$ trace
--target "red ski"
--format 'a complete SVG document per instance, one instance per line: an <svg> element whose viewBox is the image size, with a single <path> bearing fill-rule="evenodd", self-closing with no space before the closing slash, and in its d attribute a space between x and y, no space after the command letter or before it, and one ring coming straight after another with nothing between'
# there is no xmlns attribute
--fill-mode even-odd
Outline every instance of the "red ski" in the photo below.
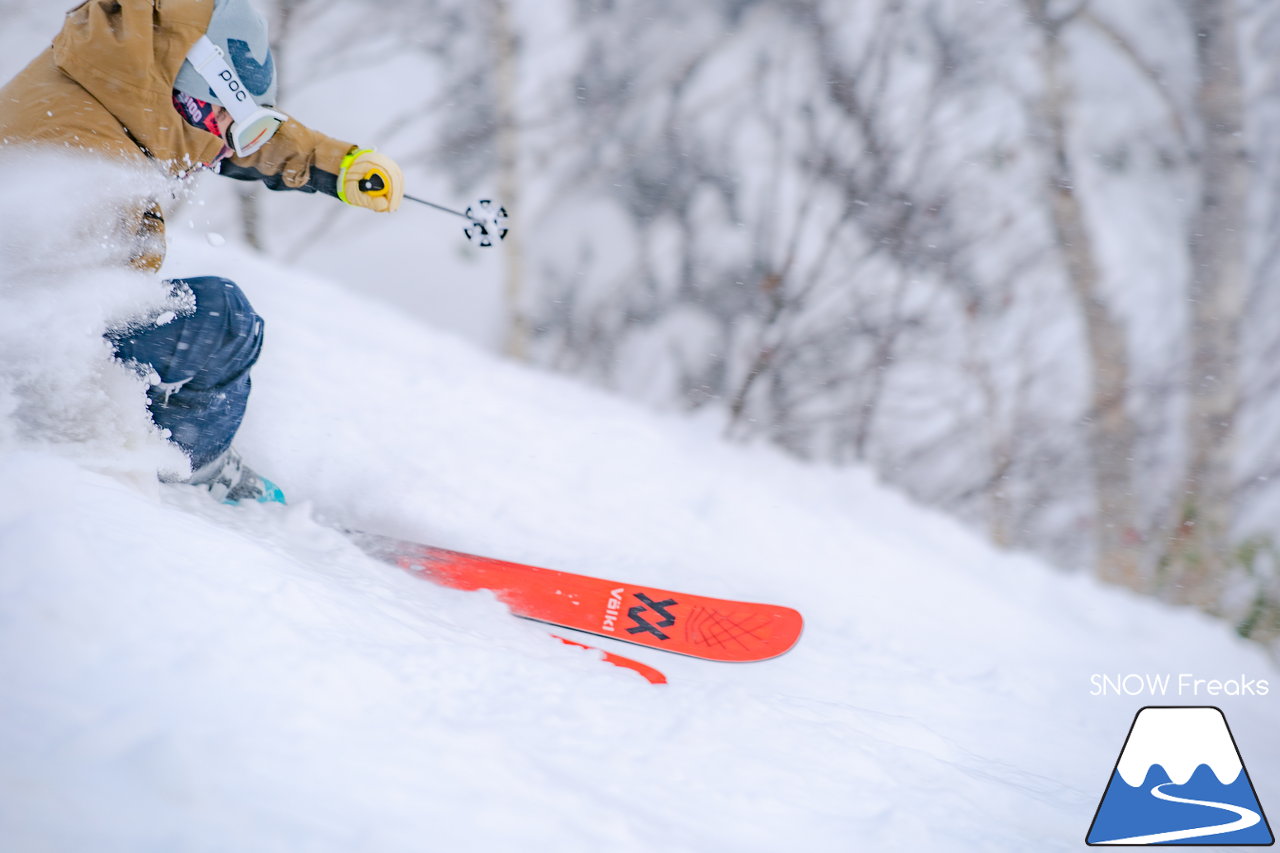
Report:
<svg viewBox="0 0 1280 853"><path fill-rule="evenodd" d="M467 554L370 534L354 533L352 538L368 553L448 587L465 590L492 590L517 616L639 645L709 660L743 662L766 660L785 653L796 644L804 624L798 611L782 606L720 599L584 576Z"/></svg>

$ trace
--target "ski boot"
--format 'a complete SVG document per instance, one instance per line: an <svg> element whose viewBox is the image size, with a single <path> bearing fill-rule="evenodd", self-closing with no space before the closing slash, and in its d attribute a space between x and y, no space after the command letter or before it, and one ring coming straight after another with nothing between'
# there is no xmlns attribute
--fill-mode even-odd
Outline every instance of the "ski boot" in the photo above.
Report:
<svg viewBox="0 0 1280 853"><path fill-rule="evenodd" d="M214 498L231 505L239 504L241 500L252 500L262 503L285 503L285 497L281 489L274 483L261 475L245 464L237 450L233 446L221 455L194 472L188 483L206 488Z"/></svg>

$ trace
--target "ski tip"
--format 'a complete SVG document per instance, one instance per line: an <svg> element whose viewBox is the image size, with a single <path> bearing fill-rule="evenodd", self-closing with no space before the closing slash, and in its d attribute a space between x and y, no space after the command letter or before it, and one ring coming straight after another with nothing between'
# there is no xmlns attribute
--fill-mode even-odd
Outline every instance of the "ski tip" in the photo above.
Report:
<svg viewBox="0 0 1280 853"><path fill-rule="evenodd" d="M785 654L797 645L804 631L805 626L802 614L797 610L786 607L778 608L785 613L784 624L778 635L783 644L777 655Z"/></svg>
<svg viewBox="0 0 1280 853"><path fill-rule="evenodd" d="M684 613L681 642L662 647L666 650L704 659L735 663L759 662L776 658L790 651L798 643L804 628L803 616L796 610L785 606L731 602L708 602L709 606L694 605Z"/></svg>
<svg viewBox="0 0 1280 853"><path fill-rule="evenodd" d="M804 619L800 612L791 608L779 607L779 617L774 626L774 632L766 657L760 657L760 661L779 657L791 651L798 643L804 631Z"/></svg>

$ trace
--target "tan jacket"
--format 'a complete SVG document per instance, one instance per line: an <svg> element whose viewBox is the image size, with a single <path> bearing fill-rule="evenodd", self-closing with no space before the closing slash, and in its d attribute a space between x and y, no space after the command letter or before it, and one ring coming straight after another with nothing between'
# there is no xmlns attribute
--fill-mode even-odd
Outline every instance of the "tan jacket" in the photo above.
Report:
<svg viewBox="0 0 1280 853"><path fill-rule="evenodd" d="M213 0L88 0L68 13L63 28L50 47L0 90L0 150L9 145L56 145L154 164L176 178L215 160L224 147L221 138L188 124L172 105L172 86L189 50L206 29L213 11ZM336 195L336 178L342 160L354 145L318 133L291 119L285 123L267 145L249 158L231 157L223 171L241 179L261 179L274 189L292 189ZM155 202L121 214L132 218L138 243L131 263L140 268L158 269L164 255L163 212Z"/></svg>

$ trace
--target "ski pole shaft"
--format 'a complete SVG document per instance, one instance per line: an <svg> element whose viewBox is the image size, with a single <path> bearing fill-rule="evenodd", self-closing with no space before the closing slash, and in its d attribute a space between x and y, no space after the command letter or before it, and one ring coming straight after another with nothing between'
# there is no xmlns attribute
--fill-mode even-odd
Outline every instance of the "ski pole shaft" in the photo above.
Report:
<svg viewBox="0 0 1280 853"><path fill-rule="evenodd" d="M476 207L480 212L480 216L473 215L471 206L463 212L404 193L402 198L467 220L469 224L463 230L469 240L483 247L493 246L495 239L501 241L508 233L506 210L487 199L478 201ZM360 191L373 195L385 195L390 187L386 174L376 168L368 172L357 184Z"/></svg>
<svg viewBox="0 0 1280 853"><path fill-rule="evenodd" d="M376 194L386 192L386 183L381 173L375 170L366 175L358 184L360 190L367 193ZM482 225L478 220L468 214L404 193L403 198Z"/></svg>
<svg viewBox="0 0 1280 853"><path fill-rule="evenodd" d="M473 222L479 221L467 214L408 194L404 194L404 199L415 202L458 217L466 219Z"/></svg>
<svg viewBox="0 0 1280 853"><path fill-rule="evenodd" d="M495 237L500 242L508 233L506 209L499 206L494 206L491 200L480 200L476 206L480 211L480 216L473 215L472 207L468 207L465 213L419 198L406 194L403 198L467 220L470 224L464 228L464 232L471 241L482 247L493 246Z"/></svg>

